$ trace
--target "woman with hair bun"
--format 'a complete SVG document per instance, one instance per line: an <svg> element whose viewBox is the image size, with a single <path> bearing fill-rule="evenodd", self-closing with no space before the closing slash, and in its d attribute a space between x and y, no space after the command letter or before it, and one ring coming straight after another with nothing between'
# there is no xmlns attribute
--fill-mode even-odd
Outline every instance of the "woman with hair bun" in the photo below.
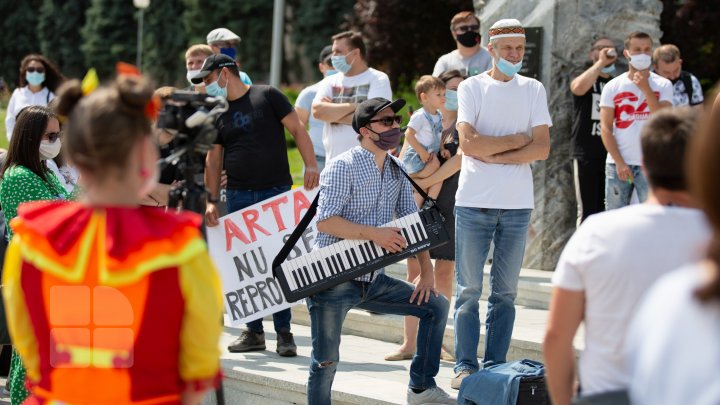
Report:
<svg viewBox="0 0 720 405"><path fill-rule="evenodd" d="M12 225L15 235L8 248L3 277L4 294L11 337L26 366L31 396L26 403L111 404L198 404L206 391L220 382L218 340L221 330L222 303L219 278L199 231L202 217L192 213L167 213L162 209L138 206L138 202L154 185L157 178L157 149L151 137L151 118L155 110L151 87L140 77L122 75L112 84L83 96L79 80L68 82L59 90L57 112L67 118L64 139L65 154L79 171L83 194L79 202L39 202L22 205Z"/></svg>

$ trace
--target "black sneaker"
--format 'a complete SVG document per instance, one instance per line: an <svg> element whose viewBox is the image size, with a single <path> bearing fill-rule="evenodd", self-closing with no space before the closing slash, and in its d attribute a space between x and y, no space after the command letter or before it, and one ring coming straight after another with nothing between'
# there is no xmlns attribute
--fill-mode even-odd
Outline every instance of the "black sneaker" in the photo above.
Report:
<svg viewBox="0 0 720 405"><path fill-rule="evenodd" d="M236 353L255 351L261 351L266 349L264 333L258 333L248 330L246 330L241 333L240 337L231 344L228 347L229 352Z"/></svg>
<svg viewBox="0 0 720 405"><path fill-rule="evenodd" d="M297 356L297 349L296 345L294 341L293 334L289 332L279 332L277 335L277 346L276 351L280 356L285 357L293 357Z"/></svg>

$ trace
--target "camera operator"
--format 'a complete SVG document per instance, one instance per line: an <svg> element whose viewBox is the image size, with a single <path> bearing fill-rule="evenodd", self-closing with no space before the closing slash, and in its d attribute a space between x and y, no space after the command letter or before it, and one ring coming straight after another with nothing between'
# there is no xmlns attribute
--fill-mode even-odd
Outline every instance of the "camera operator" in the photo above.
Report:
<svg viewBox="0 0 720 405"><path fill-rule="evenodd" d="M287 98L278 90L270 86L262 85L249 86L240 79L235 61L226 55L216 54L207 58L200 71L191 81L197 84L204 82L207 94L214 97L226 97L230 108L219 117L216 123L218 131L217 138L206 159L205 182L209 193L206 210L206 224L211 227L218 225L218 201L221 171L224 165L227 172L227 209L231 213L290 190L292 183L287 155L287 146L284 133L286 127L294 138L305 165L304 186L310 190L318 185L319 173L311 141L308 134ZM247 323L247 328L236 341L228 346L229 352L241 352L265 350L265 336L261 319ZM296 347L290 328L290 308L273 314L274 327L277 334L277 351L279 355L289 357L296 356Z"/></svg>

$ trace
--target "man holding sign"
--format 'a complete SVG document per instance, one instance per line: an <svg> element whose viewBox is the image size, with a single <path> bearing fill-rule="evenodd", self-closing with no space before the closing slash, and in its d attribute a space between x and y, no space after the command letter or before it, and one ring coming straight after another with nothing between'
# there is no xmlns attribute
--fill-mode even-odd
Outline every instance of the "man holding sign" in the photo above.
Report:
<svg viewBox="0 0 720 405"><path fill-rule="evenodd" d="M206 58L199 73L191 79L196 84L204 82L208 95L226 97L230 108L217 120L218 135L212 150L208 153L206 159L205 182L209 192L206 211L206 222L208 227L218 226L218 201L221 171L224 167L228 175L227 196L227 209L231 213L290 190L292 183L287 156L287 147L284 135L285 127L292 134L305 164L304 186L309 190L317 186L319 173L311 141L307 132L301 124L288 99L278 90L270 86L260 85L249 86L240 79L234 59L222 54L217 54ZM291 313L289 308L273 314L274 327L277 334L277 351L279 355L289 357L296 356L296 348L290 328ZM247 328L235 342L228 346L229 352L241 352L265 350L265 338L261 318L247 324Z"/></svg>
<svg viewBox="0 0 720 405"><path fill-rule="evenodd" d="M406 103L401 99L392 102L380 97L367 100L359 104L352 119L352 127L359 135L360 145L341 154L327 165L321 176L317 216L318 237L315 248L321 248L342 240L370 240L390 252L398 252L407 247L408 242L401 236L399 228L380 226L398 218L417 212L410 185L398 168L401 163L386 152L399 144L401 133L399 126L402 117L395 115ZM414 285L385 275L382 270L373 272L310 296L307 300L312 325L311 329L313 346L307 392L309 405L331 404L331 389L339 358L340 335L344 318L349 310L356 307L376 312L415 316L420 318L416 353L411 364L409 388L407 394L408 404L455 404L454 400L437 386L434 379L439 369L440 351L449 308L448 300L435 290L433 273L428 251L417 254L422 271Z"/></svg>

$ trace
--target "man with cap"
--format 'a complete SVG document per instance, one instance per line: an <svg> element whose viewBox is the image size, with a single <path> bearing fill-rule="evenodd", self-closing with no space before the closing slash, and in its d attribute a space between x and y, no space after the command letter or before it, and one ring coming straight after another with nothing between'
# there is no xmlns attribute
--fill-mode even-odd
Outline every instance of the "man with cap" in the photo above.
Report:
<svg viewBox="0 0 720 405"><path fill-rule="evenodd" d="M392 102L380 97L368 99L359 104L352 118L352 127L356 134L359 144L330 161L321 175L317 215L318 234L315 248L322 248L344 239L371 240L390 252L399 252L407 246L407 241L401 236L399 228L381 226L386 223L417 211L412 194L412 187L400 171L401 162L386 152L398 145L402 134L398 126L402 119L397 113L406 103L401 99ZM411 363L409 387L407 393L407 404L455 404L454 400L436 385L434 377L438 374L442 340L449 308L448 300L435 290L433 273L428 251L417 254L422 271L414 285L385 275L383 270L375 271L308 297L307 304L310 315L313 346L307 392L309 405L325 405L331 403L331 389L339 358L339 349L342 325L348 311L355 307L375 312L414 316L420 318L416 353Z"/></svg>
<svg viewBox="0 0 720 405"><path fill-rule="evenodd" d="M481 46L480 25L480 21L472 11L462 11L453 16L450 23L450 32L457 45L456 49L440 57L435 64L432 75L437 77L444 72L451 70L458 70L466 76L473 76L488 70L492 67L492 58L486 49Z"/></svg>
<svg viewBox="0 0 720 405"><path fill-rule="evenodd" d="M547 159L550 149L550 119L545 89L539 81L519 75L525 48L525 32L519 20L507 19L496 22L489 30L490 38L488 49L493 59L492 69L463 81L458 88L458 128L463 157L456 200L456 265L457 287L454 320L455 324L456 376L450 385L458 390L463 379L479 369L477 354L480 331L479 304L483 283L483 268L492 241L495 246L491 271L483 364L489 365L506 361L515 315L514 303L530 217L534 204L531 162Z"/></svg>
<svg viewBox="0 0 720 405"><path fill-rule="evenodd" d="M351 125L352 116L358 104L370 98L379 97L390 99L392 95L389 78L385 73L369 67L367 63L366 47L361 33L348 31L333 35L333 40L331 61L333 68L339 72L329 77L319 85L313 104L312 113L316 119L324 122L323 141L327 162L356 145L356 134Z"/></svg>
<svg viewBox="0 0 720 405"><path fill-rule="evenodd" d="M218 134L215 143L206 158L205 182L208 190L206 214L206 224L210 227L218 225L218 204L221 170L225 167L227 174L227 207L229 212L234 212L287 191L291 188L292 182L287 155L287 146L284 133L286 127L294 138L305 165L304 186L309 189L317 187L319 174L310 139L287 98L278 90L270 86L262 85L248 86L240 80L235 62L228 55L216 54L206 59L199 73L192 79L193 83L204 82L207 95L227 98L230 108L219 117L216 123ZM227 348L232 352L245 352L265 349L265 340L262 319L249 322L239 338ZM282 356L296 356L296 348L290 328L291 311L287 309L272 315L278 339L276 351Z"/></svg>
<svg viewBox="0 0 720 405"><path fill-rule="evenodd" d="M295 109L303 125L309 125L309 131L319 169L322 171L325 165L325 152L323 144L323 138L324 122L318 120L312 114L312 103L317 93L317 89L321 82L319 82L307 87L300 92L295 103ZM333 74L338 72L333 69L330 57L332 53L332 45L327 45L321 51L318 61L318 69L324 78Z"/></svg>
<svg viewBox="0 0 720 405"><path fill-rule="evenodd" d="M241 38L237 34L226 28L216 28L208 33L207 38L207 43L215 54L224 54L235 60L239 67L239 63L237 60L237 54L236 47L239 42L241 42ZM252 82L248 75L243 71L239 71L239 76L244 83L248 85L252 85Z"/></svg>

